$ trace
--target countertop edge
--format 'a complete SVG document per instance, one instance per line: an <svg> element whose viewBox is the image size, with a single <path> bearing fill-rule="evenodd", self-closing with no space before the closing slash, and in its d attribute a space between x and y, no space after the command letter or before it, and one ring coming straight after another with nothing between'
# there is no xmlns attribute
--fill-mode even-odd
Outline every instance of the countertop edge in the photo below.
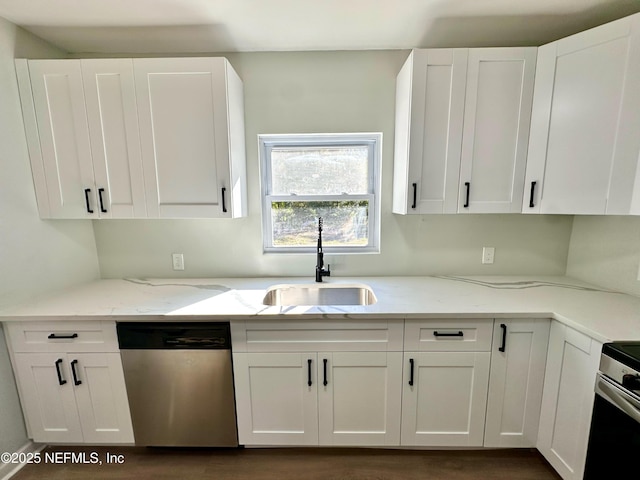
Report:
<svg viewBox="0 0 640 480"><path fill-rule="evenodd" d="M475 318L481 319L540 318L556 320L600 342L640 339L640 298L596 286L565 276L487 276L360 277L332 279L331 284L360 283L370 285L378 298L377 304L369 306L311 306L279 307L262 305L265 292L274 285L286 283L313 284L309 279L300 277L160 279L111 279L97 280L33 298L30 302L5 308L0 313L0 322L109 321L171 322L190 321L281 321L337 319L352 320L373 320Z"/></svg>

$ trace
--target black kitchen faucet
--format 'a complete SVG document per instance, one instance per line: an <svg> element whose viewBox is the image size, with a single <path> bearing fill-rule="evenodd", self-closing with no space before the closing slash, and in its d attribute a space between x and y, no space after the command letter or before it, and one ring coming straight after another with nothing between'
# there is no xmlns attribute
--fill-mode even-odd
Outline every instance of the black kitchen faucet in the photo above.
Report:
<svg viewBox="0 0 640 480"><path fill-rule="evenodd" d="M327 265L326 271L324 268L323 251L322 242L322 230L323 222L322 217L319 217L318 224L318 229L317 252L317 259L315 281L318 282L322 282L322 276L330 276L330 265Z"/></svg>

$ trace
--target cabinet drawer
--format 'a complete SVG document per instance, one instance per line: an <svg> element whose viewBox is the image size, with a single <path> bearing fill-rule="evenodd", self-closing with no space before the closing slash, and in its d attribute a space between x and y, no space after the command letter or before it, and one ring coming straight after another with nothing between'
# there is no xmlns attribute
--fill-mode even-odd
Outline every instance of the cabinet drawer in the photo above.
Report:
<svg viewBox="0 0 640 480"><path fill-rule="evenodd" d="M472 319L468 320L458 319L446 319L412 320L405 320L404 351L490 351L492 339L493 319Z"/></svg>
<svg viewBox="0 0 640 480"><path fill-rule="evenodd" d="M7 336L14 352L119 352L115 323L110 321L45 321L43 322L6 322L6 328Z"/></svg>
<svg viewBox="0 0 640 480"><path fill-rule="evenodd" d="M358 321L340 320L312 320L270 321L262 321L230 322L234 352L306 352L329 351L402 351L403 320L362 320Z"/></svg>

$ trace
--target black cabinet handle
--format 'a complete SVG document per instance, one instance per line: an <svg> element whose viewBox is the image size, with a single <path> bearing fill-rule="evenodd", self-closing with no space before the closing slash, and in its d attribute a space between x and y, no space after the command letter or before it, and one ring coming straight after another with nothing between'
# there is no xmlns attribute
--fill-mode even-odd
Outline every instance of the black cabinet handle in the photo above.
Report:
<svg viewBox="0 0 640 480"><path fill-rule="evenodd" d="M225 214L227 211L225 200L225 196L226 188L224 187L221 188L222 206L222 210Z"/></svg>
<svg viewBox="0 0 640 480"><path fill-rule="evenodd" d="M505 352L506 348L506 344L507 328L506 324L500 324L500 328L502 329L502 340L500 348L499 346L499 351L501 352Z"/></svg>
<svg viewBox="0 0 640 480"><path fill-rule="evenodd" d="M62 374L60 368L60 364L64 361L61 359L57 359L59 360L56 360L55 364L59 385L63 385L67 383L67 381L62 378Z"/></svg>
<svg viewBox="0 0 640 480"><path fill-rule="evenodd" d="M74 384L77 386L83 383L79 380L77 374L75 367L78 363L78 360L76 359L71 362L71 367L73 376Z"/></svg>
<svg viewBox="0 0 640 480"><path fill-rule="evenodd" d="M463 331L453 332L442 332L434 331L433 334L436 337L463 337Z"/></svg>
<svg viewBox="0 0 640 480"><path fill-rule="evenodd" d="M106 190L103 188L99 188L98 191L99 195L99 199L100 209L102 213L107 213L107 211L104 207L103 198L103 192Z"/></svg>
<svg viewBox="0 0 640 480"><path fill-rule="evenodd" d="M530 198L529 206L530 208L534 208L534 195L535 187L537 182L536 181L532 181L531 183Z"/></svg>
<svg viewBox="0 0 640 480"><path fill-rule="evenodd" d="M91 190L91 189L87 188L84 190L86 206L87 212L91 214L95 212L90 208L89 192L90 194Z"/></svg>
<svg viewBox="0 0 640 480"><path fill-rule="evenodd" d="M464 205L463 206L464 208L468 208L469 206L470 187L470 182L465 182L466 192L466 200Z"/></svg>
<svg viewBox="0 0 640 480"><path fill-rule="evenodd" d="M75 333L68 335L58 335L54 333L51 333L48 337L48 339L71 339L78 338L78 334L76 333Z"/></svg>
<svg viewBox="0 0 640 480"><path fill-rule="evenodd" d="M328 383L327 378L327 364L328 360L326 358L324 359L323 360L323 385L326 386L327 386Z"/></svg>
<svg viewBox="0 0 640 480"><path fill-rule="evenodd" d="M412 209L416 209L417 205L417 183L412 183L413 191L413 202L411 207Z"/></svg>
<svg viewBox="0 0 640 480"><path fill-rule="evenodd" d="M312 375L311 371L312 363L312 359L309 359L307 360L308 364L308 386L312 386L312 380L311 375Z"/></svg>
<svg viewBox="0 0 640 480"><path fill-rule="evenodd" d="M409 359L410 367L410 378L408 383L410 387L414 385L414 359Z"/></svg>

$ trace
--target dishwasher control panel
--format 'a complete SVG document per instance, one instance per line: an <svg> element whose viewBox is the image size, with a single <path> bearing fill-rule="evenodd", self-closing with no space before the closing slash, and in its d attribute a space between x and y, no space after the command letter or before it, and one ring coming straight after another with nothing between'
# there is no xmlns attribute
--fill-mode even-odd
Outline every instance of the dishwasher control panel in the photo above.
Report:
<svg viewBox="0 0 640 480"><path fill-rule="evenodd" d="M186 322L150 323L144 322L123 322L117 324L118 342L121 350L134 349L231 349L229 322L202 323Z"/></svg>

